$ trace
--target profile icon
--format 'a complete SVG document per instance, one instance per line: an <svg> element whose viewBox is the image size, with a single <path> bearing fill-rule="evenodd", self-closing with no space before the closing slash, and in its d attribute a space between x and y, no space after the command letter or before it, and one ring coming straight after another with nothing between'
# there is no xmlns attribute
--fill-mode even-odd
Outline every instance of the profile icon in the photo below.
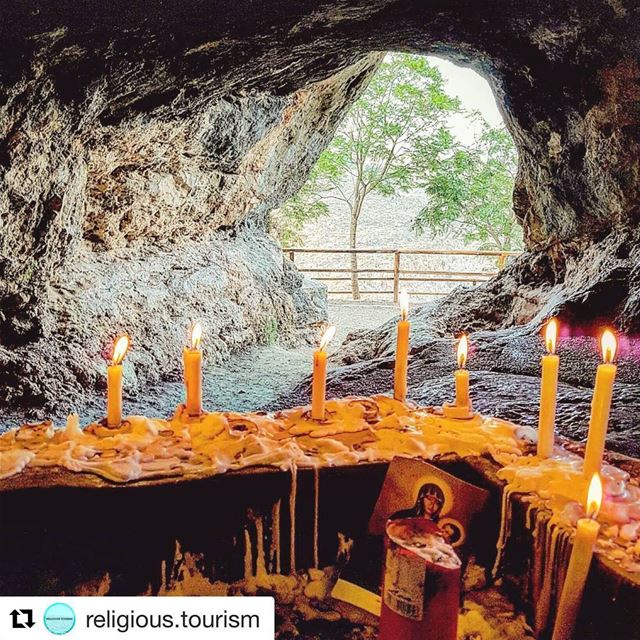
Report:
<svg viewBox="0 0 640 640"><path fill-rule="evenodd" d="M45 628L54 635L63 635L71 631L75 625L76 619L74 610L67 604L58 602L51 605L45 611L43 620Z"/></svg>

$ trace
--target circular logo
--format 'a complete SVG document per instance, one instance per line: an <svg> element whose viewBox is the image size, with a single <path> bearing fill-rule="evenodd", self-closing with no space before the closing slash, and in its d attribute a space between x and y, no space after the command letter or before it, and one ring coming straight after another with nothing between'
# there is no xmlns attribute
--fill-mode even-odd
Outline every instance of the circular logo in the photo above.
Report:
<svg viewBox="0 0 640 640"><path fill-rule="evenodd" d="M62 635L71 631L75 624L75 614L73 610L69 605L62 603L56 603L49 606L44 613L44 624L48 631L56 635Z"/></svg>

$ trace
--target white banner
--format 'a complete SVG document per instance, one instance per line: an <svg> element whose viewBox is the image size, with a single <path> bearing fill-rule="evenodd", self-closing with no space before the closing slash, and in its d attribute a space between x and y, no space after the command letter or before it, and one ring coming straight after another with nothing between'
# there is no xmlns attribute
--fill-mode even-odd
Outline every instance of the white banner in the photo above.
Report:
<svg viewBox="0 0 640 640"><path fill-rule="evenodd" d="M39 640L63 635L70 639L139 640L166 638L233 640L274 640L275 606L273 597L17 597L0 597L0 640Z"/></svg>

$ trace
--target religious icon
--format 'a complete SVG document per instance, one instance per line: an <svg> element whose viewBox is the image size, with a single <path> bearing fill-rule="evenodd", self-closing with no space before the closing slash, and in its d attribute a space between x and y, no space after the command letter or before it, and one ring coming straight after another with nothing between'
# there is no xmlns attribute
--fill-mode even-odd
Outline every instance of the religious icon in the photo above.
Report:
<svg viewBox="0 0 640 640"><path fill-rule="evenodd" d="M448 542L461 557L472 551L475 543L476 548L482 546L483 540L473 535L473 523L477 515L484 509L488 496L487 491L466 482L430 464L420 460L397 457L392 462L369 524L369 532L374 535L384 535L388 521L413 518L430 520L438 526Z"/></svg>
<svg viewBox="0 0 640 640"><path fill-rule="evenodd" d="M448 542L452 547L457 548L464 544L466 536L464 527L458 520L451 518L442 518L438 523L439 526Z"/></svg>
<svg viewBox="0 0 640 640"><path fill-rule="evenodd" d="M445 493L439 484L433 482L429 482L424 484L420 487L416 501L412 508L399 511L391 515L389 519L393 520L404 518L425 518L437 523L439 519L445 503Z"/></svg>

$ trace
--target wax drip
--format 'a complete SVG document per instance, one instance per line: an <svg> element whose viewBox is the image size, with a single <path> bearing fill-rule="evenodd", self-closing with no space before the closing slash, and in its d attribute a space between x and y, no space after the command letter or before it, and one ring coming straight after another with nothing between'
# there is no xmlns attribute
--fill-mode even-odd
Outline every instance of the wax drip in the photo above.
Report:
<svg viewBox="0 0 640 640"><path fill-rule="evenodd" d="M315 466L314 471L314 534L313 538L314 550L314 567L319 568L319 492L320 488L319 477L319 468Z"/></svg>
<svg viewBox="0 0 640 640"><path fill-rule="evenodd" d="M257 554L256 575L258 579L266 577L268 573L266 567L266 563L264 543L264 529L262 517L258 517L255 521L257 543L256 556Z"/></svg>
<svg viewBox="0 0 640 640"><path fill-rule="evenodd" d="M496 547L497 551L494 566L492 570L493 577L496 578L500 570L505 547L510 534L512 514L511 495L511 489L509 485L506 485L503 490L501 510L501 521L500 532Z"/></svg>
<svg viewBox="0 0 640 640"><path fill-rule="evenodd" d="M526 521L526 526L529 531L533 531L535 536L536 515L538 514L537 505L530 501L527 509L525 521Z"/></svg>
<svg viewBox="0 0 640 640"><path fill-rule="evenodd" d="M557 554L556 571L556 578L554 581L554 598L556 612L559 603L568 567L572 545L571 538L572 540L571 532L563 528L560 531L560 540Z"/></svg>
<svg viewBox="0 0 640 640"><path fill-rule="evenodd" d="M274 505L272 511L272 527L271 550L271 567L273 573L273 569L274 557L275 559L275 574L281 574L281 555L280 532L280 523L281 499L279 499Z"/></svg>
<svg viewBox="0 0 640 640"><path fill-rule="evenodd" d="M244 566L244 578L246 581L250 580L253 576L253 552L250 534L248 529L249 528L245 527L244 532L245 545Z"/></svg>
<svg viewBox="0 0 640 640"><path fill-rule="evenodd" d="M544 567L546 544L546 533L547 529L541 517L541 513L536 513L531 524L533 541L533 565L531 577L531 598L533 602L539 602L544 580Z"/></svg>
<svg viewBox="0 0 640 640"><path fill-rule="evenodd" d="M290 573L292 574L296 573L296 556L295 552L296 534L296 515L297 489L297 466L292 463L291 470L291 484L289 501L290 517Z"/></svg>
<svg viewBox="0 0 640 640"><path fill-rule="evenodd" d="M543 517L541 521L545 531L545 535L544 558L541 564L542 571L541 582L542 586L537 603L536 610L536 630L540 632L547 627L554 591L557 545L559 530L551 521Z"/></svg>

